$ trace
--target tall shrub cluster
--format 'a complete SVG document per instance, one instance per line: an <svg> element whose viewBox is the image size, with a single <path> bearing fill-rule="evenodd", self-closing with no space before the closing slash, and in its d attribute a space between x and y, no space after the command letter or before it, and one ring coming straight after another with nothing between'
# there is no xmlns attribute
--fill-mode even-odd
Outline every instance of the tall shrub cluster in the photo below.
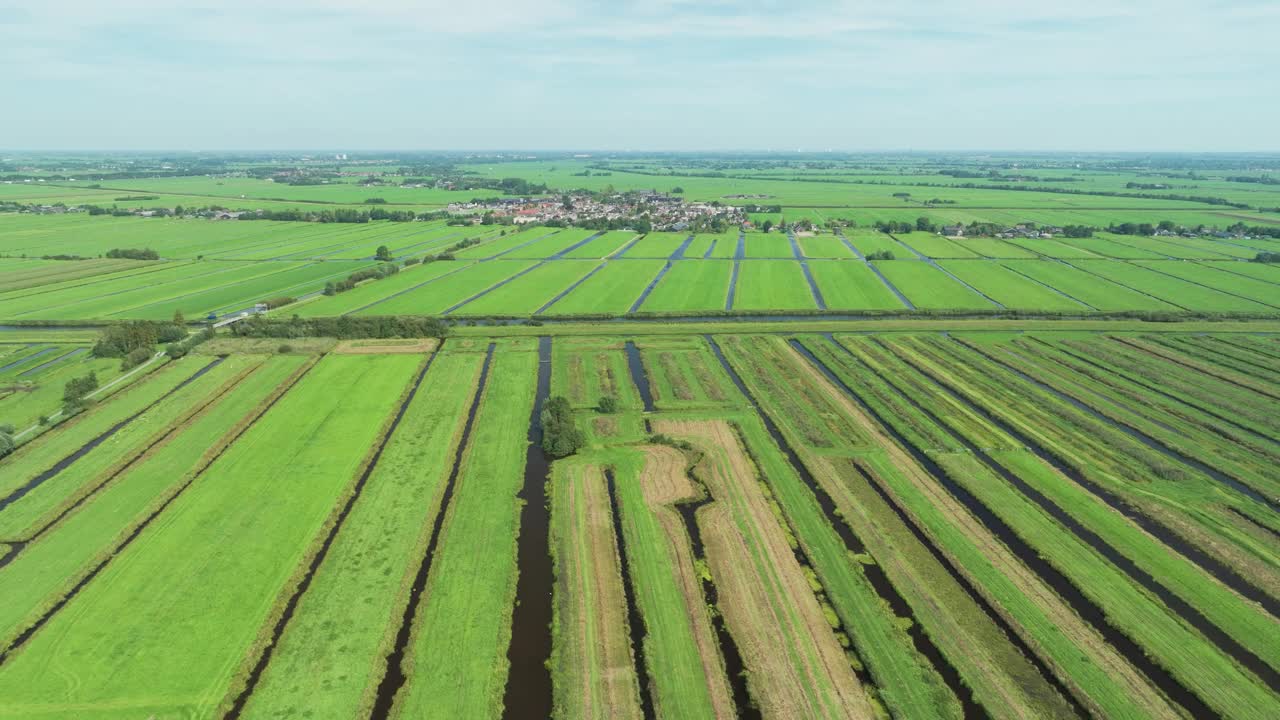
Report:
<svg viewBox="0 0 1280 720"><path fill-rule="evenodd" d="M544 452L553 457L562 458L577 452L585 444L585 437L576 425L569 400L562 396L555 396L548 399L540 417L543 432L542 445Z"/></svg>

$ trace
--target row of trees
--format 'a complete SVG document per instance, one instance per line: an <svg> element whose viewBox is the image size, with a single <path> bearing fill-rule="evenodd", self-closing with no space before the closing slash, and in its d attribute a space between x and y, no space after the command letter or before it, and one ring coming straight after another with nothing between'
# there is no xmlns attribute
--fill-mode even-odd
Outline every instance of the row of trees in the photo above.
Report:
<svg viewBox="0 0 1280 720"><path fill-rule="evenodd" d="M302 318L296 315L289 318L269 317L262 315L255 315L228 326L233 336L240 337L271 338L333 337L340 339L430 338L445 338L450 326L439 318L418 316L350 316L315 318Z"/></svg>
<svg viewBox="0 0 1280 720"><path fill-rule="evenodd" d="M385 263L372 268L365 269L353 273L343 280L327 282L323 291L323 295L330 296L353 289L360 282L371 279L383 279L399 272L400 267L393 263Z"/></svg>
<svg viewBox="0 0 1280 720"><path fill-rule="evenodd" d="M109 258L121 259L144 260L158 260L159 256L158 252L149 248L142 249L130 248L115 248L107 251L105 256Z"/></svg>

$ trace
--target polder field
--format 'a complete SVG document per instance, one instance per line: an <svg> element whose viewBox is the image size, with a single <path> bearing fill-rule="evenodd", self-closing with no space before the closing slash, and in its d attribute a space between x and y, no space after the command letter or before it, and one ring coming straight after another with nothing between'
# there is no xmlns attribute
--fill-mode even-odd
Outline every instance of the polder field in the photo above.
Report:
<svg viewBox="0 0 1280 720"><path fill-rule="evenodd" d="M1111 314L1270 317L1280 314L1280 269L1249 261L1258 254L1280 250L1277 239L1159 238L1101 233L1089 238L949 238L926 232L884 232L861 228L797 232L645 233L546 227L452 226L443 221L336 223L29 215L0 213L0 323L21 324L167 320L179 311L189 320L230 317L271 300L276 313L309 317L436 315L454 318L699 317L716 315L917 314L1054 315L1080 317ZM365 278L347 291L324 296L325 285L390 266L399 272L386 278ZM158 260L134 260L103 257L121 246L154 249ZM867 259L871 254L888 252L894 259ZM54 253L85 259L42 259Z"/></svg>
<svg viewBox="0 0 1280 720"><path fill-rule="evenodd" d="M25 438L0 466L0 716L17 718L254 717L454 717L1265 718L1280 708L1280 542L1280 324L1268 320L1147 323L1129 320L814 319L778 322L592 323L456 327L442 339L249 338L224 330L179 358L158 356L120 383L117 362L92 357L95 331L17 329L0 357L6 383L21 372L81 374L95 361L107 389L79 412ZM575 451L561 457L542 448L564 438L565 423L576 430ZM0 421L24 421L3 398Z"/></svg>
<svg viewBox="0 0 1280 720"><path fill-rule="evenodd" d="M225 161L219 174L184 174L181 157L136 175L85 157L42 159L0 183L0 212L0 718L698 718L1021 719L1280 718L1280 292L1278 190L1259 159L1210 158L1174 168L1161 158L1021 156L618 156L363 158L353 164ZM649 229L641 217L586 229L557 222L450 224L443 207L532 188L564 207L561 192L655 189L690 201L748 205L743 226ZM916 231L916 222L1091 226L1091 237ZM205 213L266 210L296 219L141 217L127 210L181 205ZM55 203L115 206L117 213L60 212ZM373 221L368 208L406 213ZM1189 231L1156 233L1161 220Z"/></svg>

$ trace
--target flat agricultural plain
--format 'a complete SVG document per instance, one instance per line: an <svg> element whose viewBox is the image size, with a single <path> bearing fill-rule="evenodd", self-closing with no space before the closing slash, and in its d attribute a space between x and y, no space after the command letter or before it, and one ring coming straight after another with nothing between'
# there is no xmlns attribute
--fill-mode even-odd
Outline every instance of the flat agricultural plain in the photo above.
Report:
<svg viewBox="0 0 1280 720"><path fill-rule="evenodd" d="M1280 352L1272 324L1237 333L1111 322L1111 329L1057 330L1051 329L856 332L850 323L814 328L746 324L708 334L608 326L461 329L439 344L347 343L300 341L286 354L233 338L211 341L217 353L157 363L0 460L0 695L4 717L523 716L530 706L566 719L607 716L788 717L1268 717L1277 706L1277 572ZM576 454L556 460L528 442L546 429L537 408L562 395L584 440ZM15 361L40 350L9 349Z"/></svg>
<svg viewBox="0 0 1280 720"><path fill-rule="evenodd" d="M58 171L85 158L29 159L34 175L0 175L0 719L598 718L1239 719L1280 718L1280 253L1280 186L1252 166L1169 170L1160 159L797 155L759 158L596 157L298 162L293 171L233 158L218 166ZM575 215L620 197L641 198L641 213L583 219Z"/></svg>

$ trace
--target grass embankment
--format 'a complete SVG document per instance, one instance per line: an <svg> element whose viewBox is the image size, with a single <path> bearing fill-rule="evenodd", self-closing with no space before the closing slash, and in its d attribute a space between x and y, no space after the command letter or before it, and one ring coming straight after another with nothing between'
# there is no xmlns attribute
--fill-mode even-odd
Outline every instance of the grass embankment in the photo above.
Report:
<svg viewBox="0 0 1280 720"><path fill-rule="evenodd" d="M941 430L905 395L883 383L875 372L847 371L834 362L831 366L883 422L888 422L915 446L914 455L894 440L876 423L847 404L844 410L860 421L880 450L863 454L858 464L865 481L901 510L904 516L997 613L1091 712L1105 716L1171 716L1176 713L1154 687L1063 600L1048 582L1013 553L941 483L961 475L982 483L1000 483L999 479ZM933 637L967 677L984 669L972 666L975 659L961 654L946 635L939 633ZM919 615L931 633L938 632L927 607ZM932 457L936 469L923 468L917 459ZM818 357L829 363L837 356L826 352ZM837 389L829 386L830 396L836 397ZM851 509L845 517L857 517Z"/></svg>
<svg viewBox="0 0 1280 720"><path fill-rule="evenodd" d="M395 637L417 566L424 552L474 393L484 356L476 353L452 353L446 349L436 358L376 466L294 614L243 714L248 718L314 713L346 716L367 715ZM334 627L345 628L340 634L331 632Z"/></svg>
<svg viewBox="0 0 1280 720"><path fill-rule="evenodd" d="M718 605L748 667L748 683L754 701L766 717L872 717L877 710L872 688L862 687L832 627L834 623L814 592L815 581L798 562L793 552L795 541L787 524L776 513L772 500L759 481L760 475L727 422L660 420L653 423L655 431L691 442L704 454L695 470L714 500L698 510L696 518L706 549L707 561L719 593ZM934 716L926 706L919 717ZM823 562L815 559L822 576ZM817 555L806 545L806 555Z"/></svg>
<svg viewBox="0 0 1280 720"><path fill-rule="evenodd" d="M1218 650L1151 595L1137 586L1127 575L1105 560L1082 539L1049 518L1031 500L1004 483L981 483L971 478L962 476L957 479L1074 583L1078 589L1106 612L1109 623L1141 645L1163 667L1216 711L1228 716L1248 716L1269 704L1270 693L1255 678ZM917 355L915 366L927 368L931 376L945 383L962 386L976 379L956 362L944 367ZM1242 621L1236 613L1225 612L1236 621Z"/></svg>
<svg viewBox="0 0 1280 720"><path fill-rule="evenodd" d="M150 528L76 597L72 612L59 613L7 663L0 684L7 710L29 716L76 713L123 717L184 712L199 716L212 713L304 553L363 458L378 429L418 362L414 357L327 357L238 441L165 512L163 521ZM131 662L105 668L101 657L128 656ZM47 672L55 657L60 672Z"/></svg>
<svg viewBox="0 0 1280 720"><path fill-rule="evenodd" d="M846 413L866 428L866 441L840 448L819 451L793 432L789 433L802 459L832 500L842 518L866 546L866 551L878 562L934 643L993 716L1067 717L1072 713L1066 702L1005 635L1002 624L988 615L984 606L963 587L933 555L929 547L908 528L865 477L879 453L875 441L878 431L857 409L833 395L821 405L803 404L793 409L814 413L829 412ZM756 395L770 413L783 422L789 421L774 392L766 391ZM817 376L798 367L791 367L794 384L819 383ZM755 351L750 356L763 359L773 353ZM781 372L777 365L765 365Z"/></svg>
<svg viewBox="0 0 1280 720"><path fill-rule="evenodd" d="M555 589L552 662L556 717L569 719L599 717L642 718L637 677L628 626L626 598L606 476L598 466L574 458L555 463L552 478L551 550L555 563Z"/></svg>
<svg viewBox="0 0 1280 720"><path fill-rule="evenodd" d="M522 485L526 435L535 394L537 356L530 345L504 345L497 350L447 515L404 665L407 682L398 695L393 713L396 717L488 717L500 713L508 666L506 651L510 636L510 619L515 589L519 504L516 495Z"/></svg>
<svg viewBox="0 0 1280 720"><path fill-rule="evenodd" d="M19 630L29 626L98 563L103 561L116 546L199 471L210 456L231 440L231 436L288 382L287 378L301 368L301 358L277 358L266 362L223 397L179 429L176 434L135 461L87 502L77 507L45 531L0 572L0 637L10 638Z"/></svg>
<svg viewBox="0 0 1280 720"><path fill-rule="evenodd" d="M79 499L118 472L147 448L169 436L174 427L183 424L206 404L216 401L226 385L261 360L241 356L221 362L189 383L157 399L100 445L85 454L59 473L45 480L0 511L0 539L25 539L34 528L42 524L62 507Z"/></svg>

